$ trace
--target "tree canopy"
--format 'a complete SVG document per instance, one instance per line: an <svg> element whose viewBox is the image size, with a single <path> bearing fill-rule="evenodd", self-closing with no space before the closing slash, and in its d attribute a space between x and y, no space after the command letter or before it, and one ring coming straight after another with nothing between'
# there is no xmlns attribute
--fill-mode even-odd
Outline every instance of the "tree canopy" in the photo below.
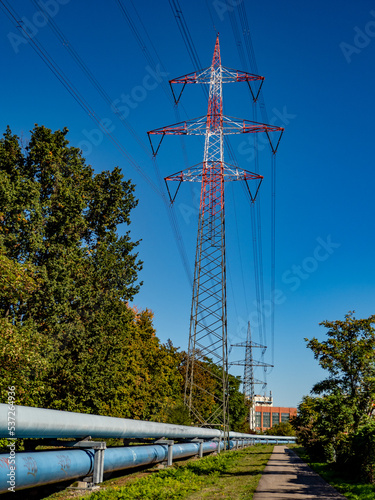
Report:
<svg viewBox="0 0 375 500"><path fill-rule="evenodd" d="M328 371L329 377L313 386L312 392L316 394L340 394L345 400L345 404L349 406L353 413L354 423L357 428L362 419L372 413L375 395L375 314L367 319L356 319L353 313L348 313L343 321L325 321L320 324L328 329L327 334L328 340L320 342L315 338L310 340L306 339L307 347L311 349L322 368Z"/></svg>
<svg viewBox="0 0 375 500"><path fill-rule="evenodd" d="M316 338L306 339L307 345L313 352L321 367L328 372L328 377L314 385L311 392L314 396L305 396L298 408L297 418L293 421L299 440L306 448L314 459L331 461L348 470L350 474L355 472L362 477L368 475L366 471L375 469L375 453L368 454L366 459L361 449L366 438L370 443L375 441L374 409L375 405L375 314L366 319L356 319L353 312L349 312L343 320L321 322L326 329L327 340L320 341Z"/></svg>
<svg viewBox="0 0 375 500"><path fill-rule="evenodd" d="M42 126L35 126L28 144L24 149L8 127L0 143L0 264L2 288L0 295L0 313L2 318L4 350L8 360L7 379L18 380L17 364L29 360L20 372L27 378L18 390L19 402L25 404L42 404L48 407L102 412L107 406L108 394L119 397L126 384L125 379L113 381L122 367L127 365L135 371L142 371L135 363L129 347L138 335L155 344L155 334L128 305L139 289L138 274L143 267L135 250L139 242L132 242L129 230L119 232L119 228L130 225L130 213L137 206L132 181L124 181L119 168L95 174L93 168L86 163L79 150L69 145L66 129L53 132ZM39 399L33 400L28 386L34 378L39 387ZM44 377L40 372L38 365L43 367ZM107 368L114 362L112 372Z"/></svg>

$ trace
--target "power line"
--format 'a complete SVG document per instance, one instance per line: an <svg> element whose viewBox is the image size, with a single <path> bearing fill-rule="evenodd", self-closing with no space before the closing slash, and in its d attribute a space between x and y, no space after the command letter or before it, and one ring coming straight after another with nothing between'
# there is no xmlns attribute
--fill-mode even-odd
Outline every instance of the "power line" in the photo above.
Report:
<svg viewBox="0 0 375 500"><path fill-rule="evenodd" d="M169 204L166 197L159 168L157 162L156 157L153 156L153 164L156 172L160 190L162 194L163 201L168 215L169 220L185 271L189 283L192 284L193 280L192 272L190 266L177 217L173 205ZM136 24L133 20L122 0L117 0L118 5L146 59L150 66L156 70L157 64L149 49ZM137 18L146 35L149 44L152 48L156 56L156 59L165 73L167 72L163 63L141 19L133 2L131 2ZM173 102L172 96L169 88L163 80L162 87L164 92L169 100ZM186 149L183 141L181 137L182 149L183 149L186 163L187 163ZM179 118L179 111L175 106L175 113ZM148 154L150 154L148 146L147 148Z"/></svg>
<svg viewBox="0 0 375 500"><path fill-rule="evenodd" d="M161 178L159 170L155 168L157 173L159 184L159 188L156 187L153 182L124 148L114 135L109 133L107 129L101 127L101 121L97 116L95 112L78 92L53 59L43 48L41 44L29 37L33 43L33 48L52 71L54 74L85 111L106 134L115 146L140 173L156 192L161 196L166 208L170 223L188 280L192 283L192 275L180 231L174 211L170 207L163 189L161 185ZM40 6L33 0L36 7L42 8L51 28L56 36L68 51L80 68L88 78L91 83L115 113L122 123L146 152L149 157L151 157L149 150L144 141L137 135L135 131L114 106L113 108L113 102L107 93L89 69L72 45L68 43L64 35L50 16L42 4ZM9 8L5 6L4 2L1 2L8 16L14 22L16 18ZM48 64L53 60L53 65ZM157 167L156 161L153 166Z"/></svg>
<svg viewBox="0 0 375 500"><path fill-rule="evenodd" d="M201 71L202 67L198 53L193 42L190 31L188 27L183 13L178 0L169 0L169 3L173 12L179 29L187 50L191 60L194 68ZM206 95L208 95L208 91L209 90L205 89Z"/></svg>
<svg viewBox="0 0 375 500"><path fill-rule="evenodd" d="M209 15L213 29L216 35L217 32L218 34L218 31L215 24L214 18L212 12L212 7L208 0L205 0L205 2Z"/></svg>
<svg viewBox="0 0 375 500"><path fill-rule="evenodd" d="M29 40L32 48L47 66L74 99L85 112L94 122L107 136L119 151L147 182L156 193L160 194L159 189L152 180L143 170L133 157L127 152L118 139L101 124L101 120L89 104L74 86L42 44L29 35L28 31L24 29L21 22L19 21L20 17L15 10L10 7L5 0L0 0L0 5L7 16L18 29L20 29Z"/></svg>
<svg viewBox="0 0 375 500"><path fill-rule="evenodd" d="M263 273L263 255L260 210L261 204L261 197L258 198L257 207L251 206L252 233L253 235L253 255L254 271L255 291L257 308L258 326L261 342L266 342L266 330L263 318L264 290ZM246 57L243 45L239 35L240 31L238 25L235 10L228 5L228 9L231 26L241 63L245 69L248 65L254 73L258 74L256 65L246 64ZM257 136L254 134L255 168L255 172L259 173L258 142ZM253 107L253 120L257 122L255 114L256 105L254 102Z"/></svg>
<svg viewBox="0 0 375 500"><path fill-rule="evenodd" d="M245 2L240 2L237 10L240 22L244 44L242 44L241 39L238 35L239 31L234 11L228 6L232 29L240 57L243 65L247 56L249 62L249 66L254 73L258 74L258 69L247 16ZM271 345L272 365L274 358L275 306L273 298L275 286L275 261L276 253L275 249L276 205L276 161L275 154L272 154L271 167L271 316L270 320L271 326ZM262 91L259 94L258 102L263 121L268 123L268 116Z"/></svg>

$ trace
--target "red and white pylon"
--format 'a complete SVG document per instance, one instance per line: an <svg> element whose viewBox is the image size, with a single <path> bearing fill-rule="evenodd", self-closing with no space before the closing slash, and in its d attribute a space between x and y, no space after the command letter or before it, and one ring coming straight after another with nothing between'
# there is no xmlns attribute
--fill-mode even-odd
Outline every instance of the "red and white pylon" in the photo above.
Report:
<svg viewBox="0 0 375 500"><path fill-rule="evenodd" d="M221 63L219 37L217 37L211 66L204 70L185 75L169 81L177 105L186 84L209 84L209 95L207 115L150 131L148 133L154 157L158 152L162 141L166 135L205 135L205 142L203 162L188 169L176 173L165 178L169 194L172 204L182 182L201 182L201 192L195 265L185 386L185 402L194 418L203 425L222 425L225 432L229 430L228 397L227 301L226 294L225 222L224 182L245 180L252 202L256 197L263 177L259 175L224 162L224 135L233 134L266 132L273 154L277 150L284 128L246 120L240 120L223 115L222 84L232 82L247 82L255 102L265 77L223 67ZM210 371L210 375L219 380L222 388L219 392L203 385L202 369ZM202 414L199 402L203 393L212 397L212 410L209 416ZM168 185L169 180L179 182L175 191L172 195ZM173 84L183 84L181 91L177 96L173 88ZM279 133L275 145L271 141L270 133ZM153 135L161 136L156 146L152 140ZM214 363L210 364L198 363L209 359ZM254 188L250 189L249 181L255 184Z"/></svg>

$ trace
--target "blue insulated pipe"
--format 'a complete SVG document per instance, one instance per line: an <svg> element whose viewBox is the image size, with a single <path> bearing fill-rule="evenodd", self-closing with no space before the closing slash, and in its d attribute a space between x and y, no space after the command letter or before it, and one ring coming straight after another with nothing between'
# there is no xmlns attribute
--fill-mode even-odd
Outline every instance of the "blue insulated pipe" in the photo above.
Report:
<svg viewBox="0 0 375 500"><path fill-rule="evenodd" d="M93 438L150 438L189 439L198 438L206 440L223 437L223 433L217 429L213 429L161 423L102 416L22 406L15 405L11 415L11 421L9 421L9 405L0 403L0 438L83 438L89 435ZM296 437L284 436L264 436L233 432L229 432L229 439L252 439L274 441L295 441ZM8 422L14 426L14 433L10 437Z"/></svg>
<svg viewBox="0 0 375 500"><path fill-rule="evenodd" d="M229 434L229 439L239 440L243 439L248 441L251 443L255 443L269 442L270 444L278 442L291 443L296 442L296 436L277 436L267 435L251 434L232 432L232 430Z"/></svg>
<svg viewBox="0 0 375 500"><path fill-rule="evenodd" d="M92 475L94 462L94 449L80 450L71 450L61 449L52 451L20 452L15 452L15 467L11 468L10 454L0 454L0 493L48 484ZM168 453L168 445L156 445L133 446L121 448L109 448L104 451L104 472L108 472L166 461ZM194 443L173 444L173 459L188 457L199 454L199 444ZM203 442L203 453L215 452L218 447L218 442ZM223 443L220 444L223 449Z"/></svg>
<svg viewBox="0 0 375 500"><path fill-rule="evenodd" d="M90 435L93 439L100 438L153 438L186 439L198 438L207 440L217 438L222 434L220 430L204 428L127 419L78 413L21 406L16 405L14 413L14 433L11 438L83 438ZM7 404L0 404L0 438L9 438L8 419L9 408Z"/></svg>
<svg viewBox="0 0 375 500"><path fill-rule="evenodd" d="M0 404L0 438L9 438L9 453L0 454L0 492L5 492L11 487L18 489L84 477L93 473L94 449L59 449L43 452L14 452L14 439L31 438L45 438L56 439L60 438L81 439L90 436L94 439L101 438L128 438L132 439L157 438L190 440L197 438L204 440L203 453L213 452L218 449L218 441L211 440L225 437L221 430L110 417L21 406L10 407L6 404ZM167 460L168 456L168 446L160 444L107 449L104 453L104 468L105 472L145 465ZM233 448L236 440L246 446L259 441L273 442L282 441L287 443L296 439L292 437L261 436L229 432L229 448ZM173 459L198 455L200 445L192 442L173 445ZM224 443L220 440L220 449L224 448Z"/></svg>

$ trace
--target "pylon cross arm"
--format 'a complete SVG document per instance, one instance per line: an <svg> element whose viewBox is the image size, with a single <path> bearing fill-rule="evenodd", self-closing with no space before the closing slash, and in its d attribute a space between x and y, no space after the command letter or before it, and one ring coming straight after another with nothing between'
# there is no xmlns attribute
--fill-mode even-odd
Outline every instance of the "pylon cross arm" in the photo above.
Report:
<svg viewBox="0 0 375 500"><path fill-rule="evenodd" d="M256 361L255 360L252 364L253 367L272 367L273 369L273 365L260 362ZM230 365L245 366L247 365L246 360L240 360L238 361L233 361L228 364Z"/></svg>
<svg viewBox="0 0 375 500"><path fill-rule="evenodd" d="M259 81L263 82L265 77L258 75L254 74L243 71L222 66L222 83L229 82L234 82L255 81Z"/></svg>
<svg viewBox="0 0 375 500"><path fill-rule="evenodd" d="M234 344L231 344L232 347L246 347L248 348L253 347L258 348L262 348L266 349L268 347L257 343L256 343L252 341L245 341L243 342L238 343Z"/></svg>
<svg viewBox="0 0 375 500"><path fill-rule="evenodd" d="M175 84L183 84L210 83L211 73L211 67L209 67L204 69L192 72L169 80L170 85Z"/></svg>
<svg viewBox="0 0 375 500"><path fill-rule="evenodd" d="M236 69L228 68L221 66L221 79L222 83L247 82L254 101L256 101L259 95L264 79L264 77ZM211 66L203 70L192 72L187 74L170 80L169 82L174 99L175 104L177 105L187 84L210 84L211 80ZM182 83L182 87L178 95L174 90L174 85ZM254 89L250 83L258 80L260 83L257 89Z"/></svg>
<svg viewBox="0 0 375 500"><path fill-rule="evenodd" d="M284 128L247 120L224 116L220 112L217 116L217 121L220 122L222 133L224 135L229 135L245 133L258 133L262 132L266 133L273 153L276 153ZM155 129L147 132L151 145L153 156L156 156L163 140L166 135L206 135L207 129L207 115L193 119ZM151 138L152 135L162 136L155 148ZM279 134L272 140L271 134ZM215 121L215 115L210 119Z"/></svg>
<svg viewBox="0 0 375 500"><path fill-rule="evenodd" d="M180 171L164 178L171 203L174 203L182 182L201 182L206 170L210 168L210 163L220 164L220 162L203 162L182 171ZM224 163L222 171L222 177L224 182L241 181L245 181L248 192L252 202L254 202L258 193L263 176L237 167L236 166ZM178 183L177 187L171 192L168 182L173 182L177 181ZM254 189L250 189L249 181L256 181Z"/></svg>

